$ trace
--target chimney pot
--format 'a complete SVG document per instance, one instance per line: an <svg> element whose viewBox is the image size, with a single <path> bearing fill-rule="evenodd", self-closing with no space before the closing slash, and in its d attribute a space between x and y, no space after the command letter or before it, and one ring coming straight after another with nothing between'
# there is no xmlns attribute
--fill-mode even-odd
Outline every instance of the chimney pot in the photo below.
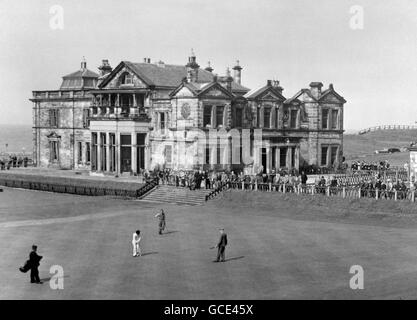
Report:
<svg viewBox="0 0 417 320"><path fill-rule="evenodd" d="M318 99L321 95L321 89L323 85L321 82L311 82L310 85L310 91L312 94L314 98Z"/></svg>

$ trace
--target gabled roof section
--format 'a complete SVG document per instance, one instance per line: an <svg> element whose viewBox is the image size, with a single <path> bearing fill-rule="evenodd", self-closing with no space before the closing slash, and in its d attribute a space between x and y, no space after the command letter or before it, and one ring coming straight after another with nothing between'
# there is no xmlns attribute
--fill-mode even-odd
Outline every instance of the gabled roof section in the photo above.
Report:
<svg viewBox="0 0 417 320"><path fill-rule="evenodd" d="M302 89L298 92L292 97L284 101L285 104L287 104L291 103L296 100L300 101L302 100L298 99L302 94L306 93L312 100L317 101L311 93L309 89L303 88L305 89Z"/></svg>
<svg viewBox="0 0 417 320"><path fill-rule="evenodd" d="M169 94L170 97L172 97L174 96L184 88L184 87L190 90L193 95L197 96L198 94L199 89L194 85L192 83L188 83L185 81L183 81L180 85Z"/></svg>
<svg viewBox="0 0 417 320"><path fill-rule="evenodd" d="M217 81L213 81L213 82L202 87L202 88L198 94L200 97L210 92L211 90L216 89L220 91L230 98L233 99L235 96L225 88L218 82Z"/></svg>
<svg viewBox="0 0 417 320"><path fill-rule="evenodd" d="M103 79L99 85L100 88L104 87L104 86L114 78L114 76L118 74L121 69L126 68L130 70L132 72L143 82L148 86L155 86L155 83L134 66L135 65L128 61L121 61L113 70L108 76Z"/></svg>
<svg viewBox="0 0 417 320"><path fill-rule="evenodd" d="M250 100L253 100L260 99L266 95L270 94L271 98L271 99L275 99L281 101L285 101L286 99L281 93L279 89L271 85L268 80L267 85L257 89L252 90L245 94L244 97Z"/></svg>
<svg viewBox="0 0 417 320"><path fill-rule="evenodd" d="M334 90L334 88L332 84L331 85L330 83L329 88L322 92L321 97L320 95L319 101L323 99L330 94L332 94L342 103L346 103L346 100Z"/></svg>

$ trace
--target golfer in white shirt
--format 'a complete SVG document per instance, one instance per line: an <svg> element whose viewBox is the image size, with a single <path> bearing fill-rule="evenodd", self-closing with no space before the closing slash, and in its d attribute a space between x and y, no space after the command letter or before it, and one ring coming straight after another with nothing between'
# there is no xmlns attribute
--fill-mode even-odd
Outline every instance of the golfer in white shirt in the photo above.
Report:
<svg viewBox="0 0 417 320"><path fill-rule="evenodd" d="M142 254L141 255L140 240L141 242L140 230L138 230L134 233L133 234L132 240L133 252L133 257L141 256Z"/></svg>

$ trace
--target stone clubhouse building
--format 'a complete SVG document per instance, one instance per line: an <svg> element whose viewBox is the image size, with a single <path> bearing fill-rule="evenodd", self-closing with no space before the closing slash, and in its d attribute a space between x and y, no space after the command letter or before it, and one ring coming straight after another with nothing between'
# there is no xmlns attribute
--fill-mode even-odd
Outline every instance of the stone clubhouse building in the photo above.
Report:
<svg viewBox="0 0 417 320"><path fill-rule="evenodd" d="M193 52L185 63L178 65L166 64L161 61L154 63L148 58L139 63L122 61L113 69L107 60L103 60L98 74L88 69L84 59L80 69L63 77L61 87L57 90L33 91L33 159L36 166L66 169L89 170L93 172L112 175L133 174L157 168L170 168L176 170L229 170L270 173L280 169L301 169L306 166L337 167L341 162L343 154L343 111L345 99L335 91L331 83L326 90L321 82L311 82L308 88L302 89L290 98L286 98L278 81L267 80L263 87L252 90L242 85L242 68L237 60L236 65L223 76L216 75L208 62L207 68L201 69Z"/></svg>

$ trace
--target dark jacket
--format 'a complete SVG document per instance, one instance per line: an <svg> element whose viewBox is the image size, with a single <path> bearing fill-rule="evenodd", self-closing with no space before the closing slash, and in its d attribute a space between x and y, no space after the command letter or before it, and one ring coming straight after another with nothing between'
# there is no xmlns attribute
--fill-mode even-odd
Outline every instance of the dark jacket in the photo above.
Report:
<svg viewBox="0 0 417 320"><path fill-rule="evenodd" d="M29 256L29 260L31 268L32 267L38 267L40 263L39 263L42 258L42 256L40 256L34 251L32 251Z"/></svg>
<svg viewBox="0 0 417 320"><path fill-rule="evenodd" d="M225 247L227 244L227 236L224 232L220 237L219 241L217 246L220 247Z"/></svg>

